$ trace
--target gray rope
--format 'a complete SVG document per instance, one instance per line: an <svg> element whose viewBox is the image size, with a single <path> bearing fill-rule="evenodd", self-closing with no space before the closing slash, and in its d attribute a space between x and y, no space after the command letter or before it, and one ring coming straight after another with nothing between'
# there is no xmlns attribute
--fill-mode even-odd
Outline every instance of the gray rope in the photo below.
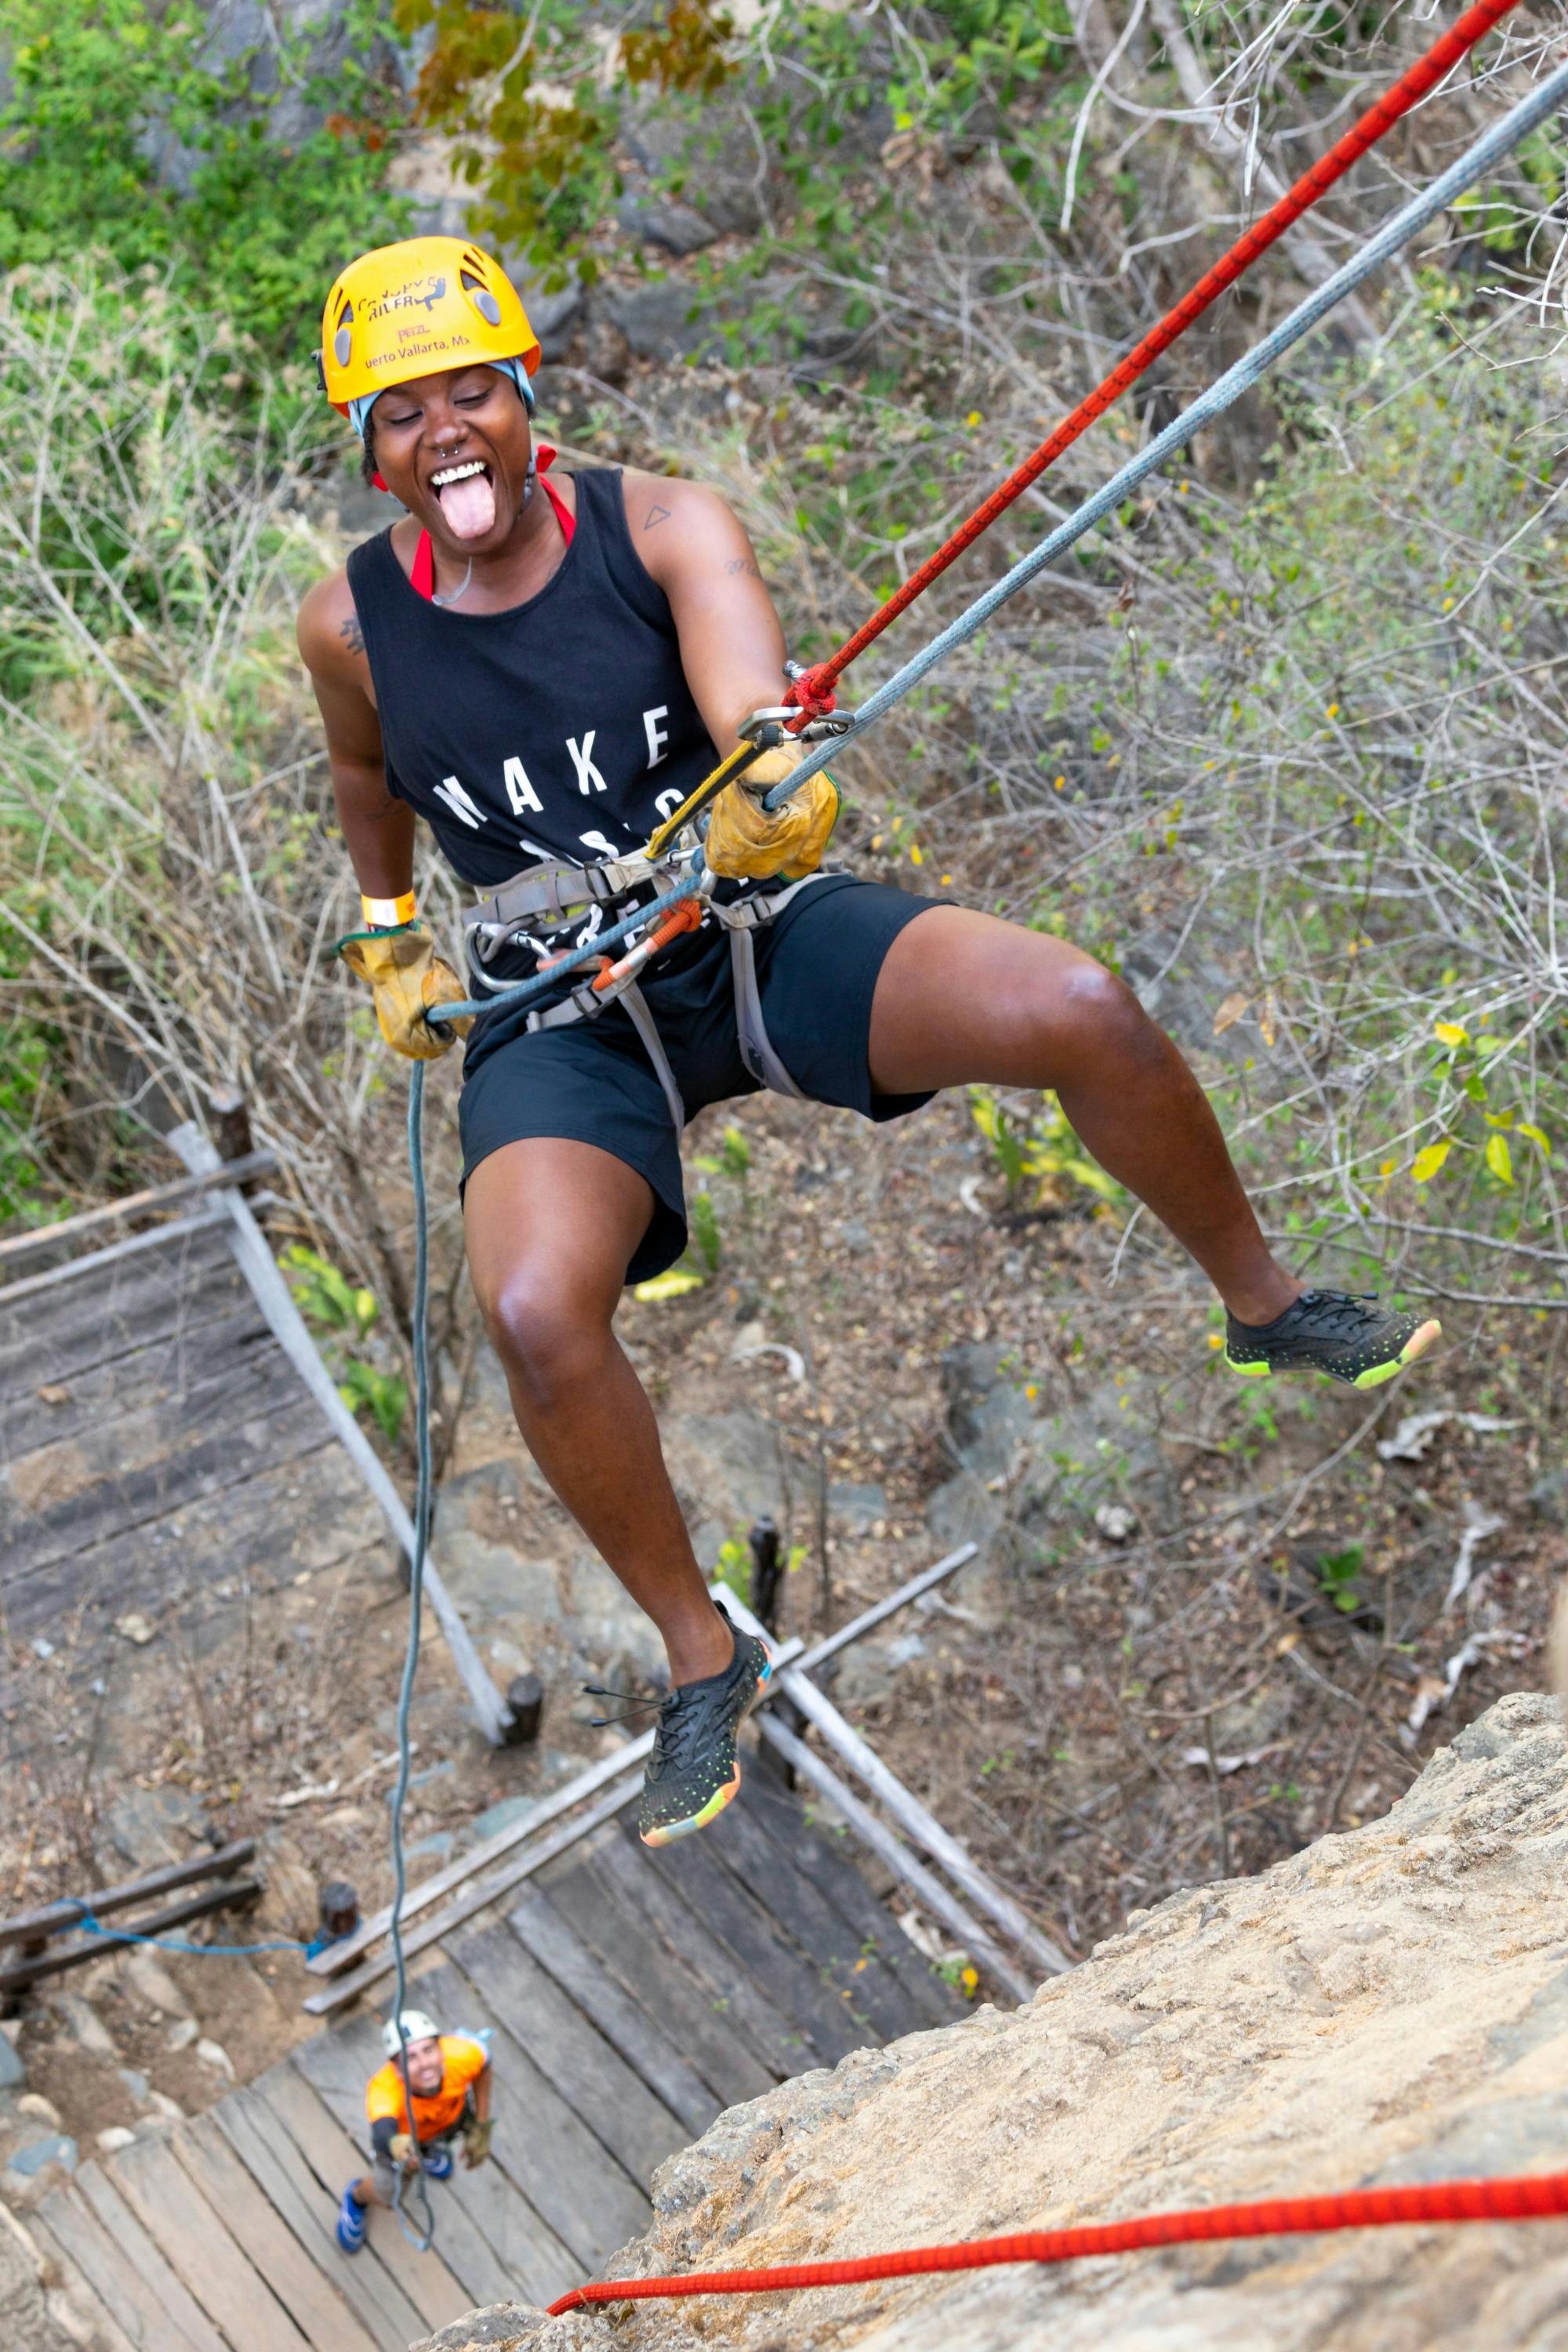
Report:
<svg viewBox="0 0 1568 2352"><path fill-rule="evenodd" d="M1568 99L1567 63L1516 104L1422 193L1392 216L1350 260L1221 376L1137 455L859 706L847 732L810 751L790 777L763 799L765 807L777 807L892 708L949 655L973 637L1005 603L1124 501L1131 491L1185 447L1196 432L1229 409L1282 355L1317 326L1333 308L1405 247L1412 237Z"/></svg>

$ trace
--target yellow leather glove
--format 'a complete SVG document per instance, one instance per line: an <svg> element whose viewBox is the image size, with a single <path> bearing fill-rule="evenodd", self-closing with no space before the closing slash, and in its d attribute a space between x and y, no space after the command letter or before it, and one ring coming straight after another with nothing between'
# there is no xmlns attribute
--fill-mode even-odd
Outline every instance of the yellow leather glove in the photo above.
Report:
<svg viewBox="0 0 1568 2352"><path fill-rule="evenodd" d="M793 740L761 755L735 782L723 789L712 804L705 847L706 864L715 876L730 878L801 877L817 869L831 836L840 809L839 791L826 773L819 772L795 795L773 812L762 807L762 795L792 775L805 755L805 746Z"/></svg>
<svg viewBox="0 0 1568 2352"><path fill-rule="evenodd" d="M389 2153L394 2163L405 2171L416 2169L420 2160L416 2141L411 2134L401 2133L395 2136L390 2143Z"/></svg>
<svg viewBox="0 0 1568 2352"><path fill-rule="evenodd" d="M463 2150L466 2168L471 2169L482 2165L490 2155L494 2126L492 2118L471 2122L463 2137Z"/></svg>
<svg viewBox="0 0 1568 2352"><path fill-rule="evenodd" d="M428 1028L422 1014L444 1003L464 1002L468 992L455 971L437 954L433 940L422 924L412 924L396 930L353 934L339 942L339 953L353 971L370 985L383 1038L395 1052L413 1059L436 1059L449 1049L456 1033L465 1034L472 1024L471 1016L453 1023L444 1035Z"/></svg>

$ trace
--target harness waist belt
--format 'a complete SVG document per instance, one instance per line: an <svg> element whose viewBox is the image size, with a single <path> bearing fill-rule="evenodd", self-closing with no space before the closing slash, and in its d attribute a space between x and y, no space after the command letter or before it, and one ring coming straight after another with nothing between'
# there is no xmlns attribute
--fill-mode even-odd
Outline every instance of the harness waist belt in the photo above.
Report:
<svg viewBox="0 0 1568 2352"><path fill-rule="evenodd" d="M773 1091L801 1099L803 1094L768 1039L755 965L754 932L773 920L802 891L828 873L846 870L838 866L819 870L776 889L758 891L728 906L710 902L707 911L729 932L738 1044L743 1066L758 1084ZM687 1115L676 1078L647 1000L634 981L624 983L612 994L595 993L590 982L584 982L558 1004L527 1014L527 1034L558 1028L597 1016L611 1003L623 1004L658 1077L678 1138L683 1132ZM645 869L639 879L650 878L647 861L639 858L595 868L548 867L530 869L464 919L470 952L482 960L488 955L479 926L494 924L501 931L518 920L516 894L536 884L538 877L614 873L637 865Z"/></svg>
<svg viewBox="0 0 1568 2352"><path fill-rule="evenodd" d="M463 915L464 929L470 949L481 962L488 962L528 924L542 919L548 927L562 923L591 906L607 907L658 878L662 870L638 852L625 858L581 866L563 861L547 861L522 870Z"/></svg>

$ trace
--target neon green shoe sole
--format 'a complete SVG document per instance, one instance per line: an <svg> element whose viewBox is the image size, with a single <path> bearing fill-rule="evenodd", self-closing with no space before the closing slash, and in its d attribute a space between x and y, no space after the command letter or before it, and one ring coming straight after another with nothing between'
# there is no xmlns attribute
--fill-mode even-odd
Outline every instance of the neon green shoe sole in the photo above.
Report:
<svg viewBox="0 0 1568 2352"><path fill-rule="evenodd" d="M1375 1303L1339 1293L1308 1291L1271 1326L1248 1328L1229 1317L1224 1360L1228 1370L1240 1378L1260 1380L1292 1371L1313 1371L1363 1391L1381 1386L1425 1354L1441 1336L1441 1322L1375 1311Z"/></svg>

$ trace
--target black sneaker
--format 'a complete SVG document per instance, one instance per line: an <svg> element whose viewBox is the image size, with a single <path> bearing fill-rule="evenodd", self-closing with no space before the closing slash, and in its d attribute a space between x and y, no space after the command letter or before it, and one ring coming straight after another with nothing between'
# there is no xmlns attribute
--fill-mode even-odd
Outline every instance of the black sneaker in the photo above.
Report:
<svg viewBox="0 0 1568 2352"><path fill-rule="evenodd" d="M708 1826L733 1799L742 1785L736 1745L739 1727L762 1693L772 1673L772 1657L762 1640L733 1629L734 1654L729 1666L714 1676L674 1687L661 1704L654 1747L647 1764L637 1823L642 1843L657 1849Z"/></svg>
<svg viewBox="0 0 1568 2352"><path fill-rule="evenodd" d="M1231 1370L1245 1377L1264 1378L1278 1370L1313 1370L1364 1391L1382 1384L1426 1351L1442 1333L1436 1318L1380 1311L1373 1295L1352 1296L1329 1290L1307 1290L1277 1319L1263 1327L1249 1327L1228 1314L1225 1360Z"/></svg>

